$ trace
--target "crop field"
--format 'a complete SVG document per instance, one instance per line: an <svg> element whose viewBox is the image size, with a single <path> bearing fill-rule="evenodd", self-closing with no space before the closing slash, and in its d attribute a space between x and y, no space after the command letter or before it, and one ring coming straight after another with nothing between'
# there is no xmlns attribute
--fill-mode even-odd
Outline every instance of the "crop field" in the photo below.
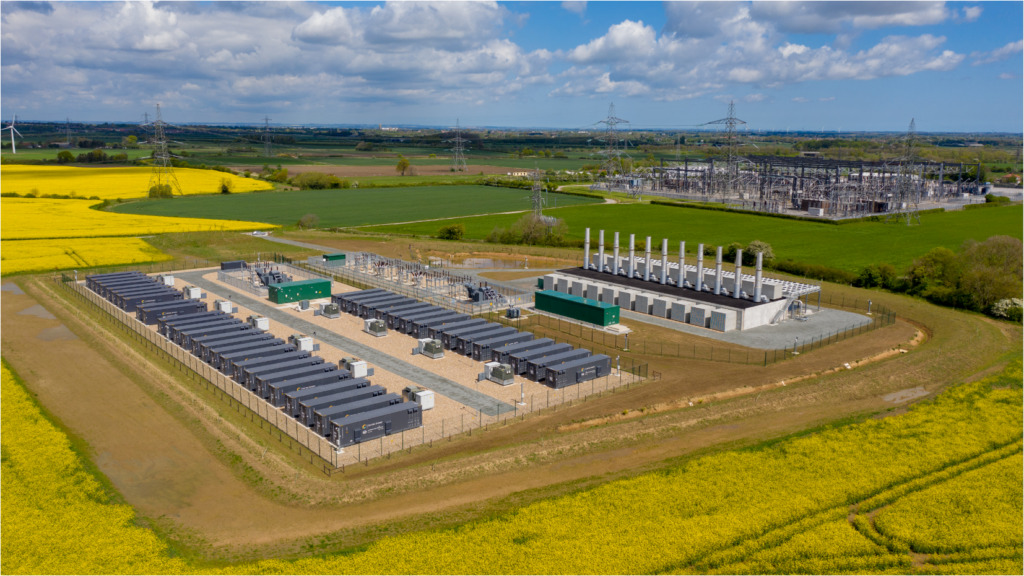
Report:
<svg viewBox="0 0 1024 576"><path fill-rule="evenodd" d="M99 168L23 165L6 165L2 168L3 192L9 193L45 195L50 194L78 196L82 198L117 199L143 198L148 196L151 169L142 167L111 167ZM272 189L272 185L263 181L236 176L225 172L194 169L175 169L174 173L185 195L220 193L222 181L227 180L233 193Z"/></svg>
<svg viewBox="0 0 1024 576"><path fill-rule="evenodd" d="M5 162L32 160L36 160L55 161L60 150L50 149L25 149L19 148L17 153L11 154L9 144L3 148L2 157ZM129 160L134 160L138 158L145 158L151 156L153 150L142 148L136 149L115 149L107 151L108 155L125 154ZM67 150L75 156L87 153L91 151L90 149L71 148Z"/></svg>
<svg viewBox="0 0 1024 576"><path fill-rule="evenodd" d="M2 255L0 255L0 274L9 274L118 265L125 265L157 262L172 259L140 238L74 238L76 239L4 240Z"/></svg>
<svg viewBox="0 0 1024 576"><path fill-rule="evenodd" d="M485 186L466 185L462 186L427 186L399 188L313 190L260 194L178 198L172 200L136 202L115 207L115 211L126 214L203 218L223 218L229 215L235 218L284 225L294 225L303 215L311 213L319 216L319 227L342 227L393 222L404 222L463 215L530 210L529 191ZM592 198L551 193L548 202L564 205L590 204L598 201ZM443 224L424 223L432 235Z"/></svg>
<svg viewBox="0 0 1024 576"><path fill-rule="evenodd" d="M253 563L206 565L176 557L154 533L133 523L132 508L116 502L61 431L43 415L15 375L3 365L3 521L2 568L5 573L623 573L1020 573L1022 566L1021 364L1017 360L999 375L956 387L902 415L865 421L750 448L686 459L665 469L527 505L518 511L444 530L427 531L386 538L351 553L293 560L266 560Z"/></svg>
<svg viewBox="0 0 1024 576"><path fill-rule="evenodd" d="M143 168L81 168L9 165L2 169L4 191L41 195L47 194L72 195L83 199L26 198L3 197L0 201L0 225L3 243L1 273L9 274L92 267L160 262L171 258L136 236L176 232L250 230L273 227L264 223L202 219L168 218L112 214L93 209L99 202L85 197L116 198L145 197L151 170ZM199 194L219 191L222 179L229 179L233 190L240 192L268 188L266 183L209 170L176 170L178 178L185 193Z"/></svg>
<svg viewBox="0 0 1024 576"><path fill-rule="evenodd" d="M97 202L88 200L68 200L21 198L3 198L0 202L2 206L2 235L0 239L15 240L57 238L83 238L144 235L174 232L265 229L273 226L254 222L192 218L175 218L114 214L91 209Z"/></svg>
<svg viewBox="0 0 1024 576"><path fill-rule="evenodd" d="M1022 206L990 207L959 211L921 214L921 225L907 226L903 224L876 222L858 222L840 225L782 219L758 215L644 204L607 204L553 209L545 212L565 221L569 229L568 237L582 240L586 226L592 228L592 241L596 241L596 230L606 229L606 241L610 244L608 233L619 231L624 234L623 245L628 241L628 234L635 233L639 246L646 235L651 235L656 242L668 237L670 246L678 246L679 240L686 240L688 252L694 253L698 243L725 245L735 242L746 244L753 240L761 240L772 244L777 259L791 259L855 272L870 264L885 262L898 267L906 266L932 248L942 246L956 250L968 239L982 240L995 235L1024 236L1024 212ZM451 219L465 225L467 239L483 239L496 227L508 227L517 219L513 215L492 215L479 217ZM433 235L442 223L432 222L370 227L367 231L421 235Z"/></svg>

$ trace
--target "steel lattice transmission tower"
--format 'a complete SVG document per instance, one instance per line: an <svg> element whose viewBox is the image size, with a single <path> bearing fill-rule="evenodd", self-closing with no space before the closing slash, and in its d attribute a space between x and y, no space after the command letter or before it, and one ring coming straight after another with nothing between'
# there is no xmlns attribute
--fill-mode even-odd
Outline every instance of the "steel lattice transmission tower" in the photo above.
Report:
<svg viewBox="0 0 1024 576"><path fill-rule="evenodd" d="M464 143L467 141L461 137L461 130L458 119L455 129L455 137L449 141L453 142L452 155L451 171L456 172L462 172L467 171L467 166L464 151Z"/></svg>
<svg viewBox="0 0 1024 576"><path fill-rule="evenodd" d="M913 118L901 143L895 178L895 187L892 200L894 204L887 215L886 222L893 221L899 219L905 221L907 225L920 224L919 208L924 182L923 172L918 169L920 164L916 156L916 131L915 120Z"/></svg>
<svg viewBox="0 0 1024 576"><path fill-rule="evenodd" d="M547 196L544 185L541 182L541 173L538 167L535 166L533 173L533 181L530 198L534 220L546 226L552 226L557 222L556 218L549 216L543 215L543 209L547 204Z"/></svg>
<svg viewBox="0 0 1024 576"><path fill-rule="evenodd" d="M726 129L727 148L729 165L732 166L735 162L736 155L735 151L736 147L736 127L739 125L745 125L746 122L736 117L734 101L730 101L728 109L727 117L705 123L705 125L724 125Z"/></svg>
<svg viewBox="0 0 1024 576"><path fill-rule="evenodd" d="M270 132L269 123L270 118L265 116L265 127L263 132L262 139L264 146L264 156L268 158L272 156L272 136Z"/></svg>
<svg viewBox="0 0 1024 576"><path fill-rule="evenodd" d="M620 140L616 128L620 124L628 124L629 121L616 117L614 103L610 103L608 117L597 123L606 125L605 135L606 149L603 153L606 157L605 166L608 178L612 178L613 174L617 172L621 174L625 172L622 160L623 151L619 145Z"/></svg>
<svg viewBox="0 0 1024 576"><path fill-rule="evenodd" d="M174 173L164 127L169 125L163 122L159 103L157 104L155 119L152 125L154 132L153 144L154 148L152 156L153 162L153 169L150 180L150 189L165 185L169 186L172 194L182 195L183 193L179 183Z"/></svg>

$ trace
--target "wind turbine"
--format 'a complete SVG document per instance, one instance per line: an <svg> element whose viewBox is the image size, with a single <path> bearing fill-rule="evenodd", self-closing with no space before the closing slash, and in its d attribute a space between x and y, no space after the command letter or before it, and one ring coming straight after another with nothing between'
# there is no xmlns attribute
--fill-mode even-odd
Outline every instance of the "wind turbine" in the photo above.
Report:
<svg viewBox="0 0 1024 576"><path fill-rule="evenodd" d="M16 153L15 139L15 135L20 138L24 138L16 128L15 129L16 115L7 127L3 128L0 132L10 130L11 132L11 140L12 154Z"/></svg>

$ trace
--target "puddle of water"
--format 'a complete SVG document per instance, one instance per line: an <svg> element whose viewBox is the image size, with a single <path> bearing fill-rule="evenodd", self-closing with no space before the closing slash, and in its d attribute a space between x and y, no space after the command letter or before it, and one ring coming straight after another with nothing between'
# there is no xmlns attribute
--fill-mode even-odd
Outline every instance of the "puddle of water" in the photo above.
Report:
<svg viewBox="0 0 1024 576"><path fill-rule="evenodd" d="M48 311L40 305L37 304L29 307L17 313L20 315L27 315L36 316L40 318L49 319L55 319L55 317Z"/></svg>
<svg viewBox="0 0 1024 576"><path fill-rule="evenodd" d="M927 390L920 386L914 388L902 390L885 395L881 398L885 401L898 404L928 395L929 393Z"/></svg>
<svg viewBox="0 0 1024 576"><path fill-rule="evenodd" d="M44 329L37 334L37 339L44 341L71 340L76 340L79 338L64 325L60 325L58 326Z"/></svg>
<svg viewBox="0 0 1024 576"><path fill-rule="evenodd" d="M23 295L25 294L19 286L13 283L10 282L0 285L0 291L9 292L16 295Z"/></svg>

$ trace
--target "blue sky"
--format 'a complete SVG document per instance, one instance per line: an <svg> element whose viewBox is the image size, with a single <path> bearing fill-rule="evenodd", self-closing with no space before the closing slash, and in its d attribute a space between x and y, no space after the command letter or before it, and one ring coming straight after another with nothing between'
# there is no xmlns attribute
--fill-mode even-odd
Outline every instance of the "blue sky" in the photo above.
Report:
<svg viewBox="0 0 1024 576"><path fill-rule="evenodd" d="M730 100L750 130L904 130L913 117L919 131L1021 132L1024 121L1023 3L1019 2L187 2L1 2L0 9L0 117L27 120L138 121L159 102L169 123L258 123L267 115L276 124L398 124L490 126L588 128L607 116L610 106L634 128L686 129L725 116Z"/></svg>

